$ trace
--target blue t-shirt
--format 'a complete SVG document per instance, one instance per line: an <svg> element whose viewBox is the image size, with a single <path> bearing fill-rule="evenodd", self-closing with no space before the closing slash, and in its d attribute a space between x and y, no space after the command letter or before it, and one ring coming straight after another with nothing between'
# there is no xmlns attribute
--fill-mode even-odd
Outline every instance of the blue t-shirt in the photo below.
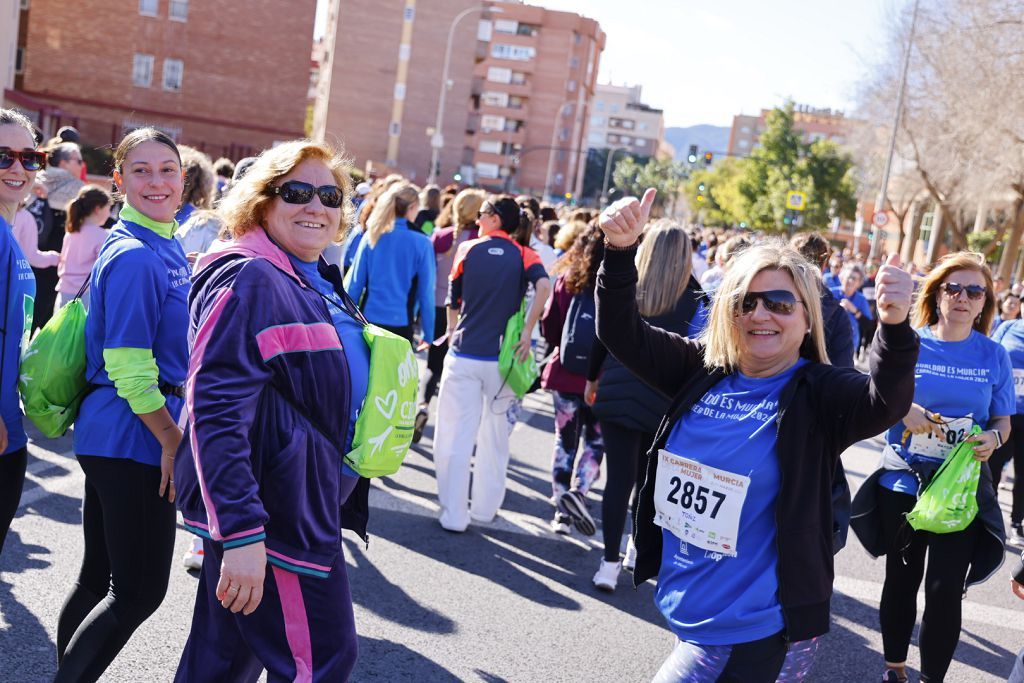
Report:
<svg viewBox="0 0 1024 683"><path fill-rule="evenodd" d="M1001 345L1007 350L1014 373L1014 388L1016 396L1016 414L1024 414L1024 320L1018 319L1004 321L993 334L993 340Z"/></svg>
<svg viewBox="0 0 1024 683"><path fill-rule="evenodd" d="M780 394L797 369L808 361L801 359L793 367L774 377L756 378L736 373L721 380L673 427L666 444L667 451L712 467L750 477L750 485L741 511L735 557L722 556L681 540L663 528L663 551L655 601L678 639L708 645L735 644L765 638L785 628L778 593L775 506L781 479L776 449L777 433L775 422Z"/></svg>
<svg viewBox="0 0 1024 683"><path fill-rule="evenodd" d="M836 287L840 287L841 285L838 275L829 271L824 274L822 279L825 286L831 289Z"/></svg>
<svg viewBox="0 0 1024 683"><path fill-rule="evenodd" d="M915 369L915 391L913 401L930 412L940 414L944 420L971 417L975 423L985 430L992 416L1008 416L1015 412L1016 406L1010 357L1006 350L995 341L974 330L963 341L943 341L935 337L930 327L926 326L917 330L921 340L919 356ZM926 461L941 462L939 458L912 452L910 448L910 438L903 442L904 423L901 419L887 434L887 442L908 462ZM882 473L880 485L894 491L917 495L919 482L912 472L892 470Z"/></svg>
<svg viewBox="0 0 1024 683"><path fill-rule="evenodd" d="M851 301L865 318L869 320L873 319L873 317L870 306L865 296L859 291L854 292L853 296L847 296L841 286L830 287L830 290L837 300L841 301L844 299ZM847 312L847 315L851 323L853 339L853 348L855 351L859 347L860 337L860 332L858 320L854 314Z"/></svg>
<svg viewBox="0 0 1024 683"><path fill-rule="evenodd" d="M25 256L14 238L10 225L0 216L0 262L4 267L3 297L4 325L2 339L2 365L0 369L0 413L7 431L8 442L4 455L27 446L27 437L23 424L17 385L21 355L27 344L32 326L36 288L35 277Z"/></svg>
<svg viewBox="0 0 1024 683"><path fill-rule="evenodd" d="M363 336L363 325L340 307L342 302L331 283L322 277L318 271L316 262L305 262L288 253L289 260L300 276L305 281L328 299L327 305L347 358L350 380L350 403L349 424L345 447L346 454L351 450L356 421L367 393L370 357L369 348ZM349 476L359 476L347 464L343 462L343 473Z"/></svg>
<svg viewBox="0 0 1024 683"><path fill-rule="evenodd" d="M121 219L111 230L92 269L90 277L91 305L85 328L87 363L86 377L98 387L85 398L75 424L74 449L77 454L129 459L159 467L161 450L159 443L130 407L127 401L119 397L105 369L102 350L116 348L151 349L157 365L160 382L175 386L184 386L188 368L188 343L189 315L187 299L190 286L190 268L180 244L173 237L165 238L144 226ZM170 395L166 397L166 407L172 419L178 422L183 406L183 399Z"/></svg>

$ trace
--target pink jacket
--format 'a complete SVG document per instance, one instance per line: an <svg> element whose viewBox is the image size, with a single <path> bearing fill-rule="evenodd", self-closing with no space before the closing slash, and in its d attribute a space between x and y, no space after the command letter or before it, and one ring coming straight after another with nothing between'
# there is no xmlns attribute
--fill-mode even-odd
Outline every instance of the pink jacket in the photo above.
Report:
<svg viewBox="0 0 1024 683"><path fill-rule="evenodd" d="M57 265L61 255L55 251L40 252L38 248L38 225L32 213L25 209L17 211L12 228L14 236L30 264L34 268L49 268Z"/></svg>
<svg viewBox="0 0 1024 683"><path fill-rule="evenodd" d="M77 233L70 233L65 236L58 266L58 273L59 279L56 290L67 296L75 295L89 276L94 263L109 232L100 226L84 222Z"/></svg>

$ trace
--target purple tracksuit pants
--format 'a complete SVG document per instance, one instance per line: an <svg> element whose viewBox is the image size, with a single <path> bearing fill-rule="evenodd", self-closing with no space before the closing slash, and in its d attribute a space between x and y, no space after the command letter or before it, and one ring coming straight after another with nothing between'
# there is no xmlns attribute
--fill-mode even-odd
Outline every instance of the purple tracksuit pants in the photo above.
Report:
<svg viewBox="0 0 1024 683"><path fill-rule="evenodd" d="M222 607L215 595L222 558L221 544L204 539L205 559L201 573L191 629L175 678L175 683L256 682L264 668L268 670L268 683L288 681L303 683L348 681L357 657L357 643L351 598L344 559L340 557L327 579L300 575L268 564L262 601L251 615L235 614Z"/></svg>

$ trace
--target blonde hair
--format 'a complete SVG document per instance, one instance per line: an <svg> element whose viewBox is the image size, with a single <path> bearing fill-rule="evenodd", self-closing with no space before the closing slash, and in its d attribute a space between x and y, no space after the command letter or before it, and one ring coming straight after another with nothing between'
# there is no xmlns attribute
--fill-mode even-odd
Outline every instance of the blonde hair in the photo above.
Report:
<svg viewBox="0 0 1024 683"><path fill-rule="evenodd" d="M466 189L459 192L452 202L452 212L455 226L453 242L457 241L460 232L463 227L473 224L478 217L478 213L486 198L486 193L479 189Z"/></svg>
<svg viewBox="0 0 1024 683"><path fill-rule="evenodd" d="M992 276L982 254L968 251L961 251L946 255L939 260L921 283L912 311L912 323L915 328L934 325L938 322L938 310L937 299L938 291L945 278L956 271L965 270L977 272L983 275L986 289L985 301L981 314L973 323L973 329L987 336L996 312L996 306Z"/></svg>
<svg viewBox="0 0 1024 683"><path fill-rule="evenodd" d="M348 160L336 149L325 143L318 143L307 140L295 140L278 145L261 153L246 173L232 188L224 198L218 210L224 225L223 230L236 239L256 229L261 229L265 221L267 209L275 197L269 190L279 179L290 173L303 161L314 160L322 162L331 172L335 182L342 191L344 198L336 240L340 242L347 230L353 209L351 202L352 184L349 174L350 168Z"/></svg>
<svg viewBox="0 0 1024 683"><path fill-rule="evenodd" d="M419 202L419 189L414 185L404 182L392 184L378 199L367 220L365 238L371 248L375 246L383 234L391 232L394 228L396 218L405 216L411 206Z"/></svg>
<svg viewBox="0 0 1024 683"><path fill-rule="evenodd" d="M740 336L738 324L741 303L756 275L765 270L777 270L789 274L795 285L797 298L802 301L808 318L810 331L800 346L800 355L814 362L829 364L824 339L824 326L820 303L820 281L816 266L807 261L797 250L780 240L751 246L738 254L717 289L707 325L700 338L705 344L705 365L709 370L718 367L730 371L738 369L740 360Z"/></svg>
<svg viewBox="0 0 1024 683"><path fill-rule="evenodd" d="M554 247L564 252L568 252L576 238L586 229L586 222L578 220L571 220L559 230L555 238Z"/></svg>
<svg viewBox="0 0 1024 683"><path fill-rule="evenodd" d="M690 236L680 224L667 219L660 219L651 223L645 228L643 240L637 254L637 267L639 279L636 294L639 311L645 317L654 317L674 310L690 279L692 268L692 248Z"/></svg>

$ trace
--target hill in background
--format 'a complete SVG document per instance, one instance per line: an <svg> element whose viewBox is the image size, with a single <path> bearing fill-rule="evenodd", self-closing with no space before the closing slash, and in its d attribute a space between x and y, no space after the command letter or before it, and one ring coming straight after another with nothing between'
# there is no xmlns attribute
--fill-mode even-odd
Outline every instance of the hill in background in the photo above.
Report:
<svg viewBox="0 0 1024 683"><path fill-rule="evenodd" d="M696 144L701 154L705 151L711 151L717 154L724 155L727 150L730 131L730 127L703 124L693 126L665 128L665 140L675 148L675 161L684 161L690 145Z"/></svg>

